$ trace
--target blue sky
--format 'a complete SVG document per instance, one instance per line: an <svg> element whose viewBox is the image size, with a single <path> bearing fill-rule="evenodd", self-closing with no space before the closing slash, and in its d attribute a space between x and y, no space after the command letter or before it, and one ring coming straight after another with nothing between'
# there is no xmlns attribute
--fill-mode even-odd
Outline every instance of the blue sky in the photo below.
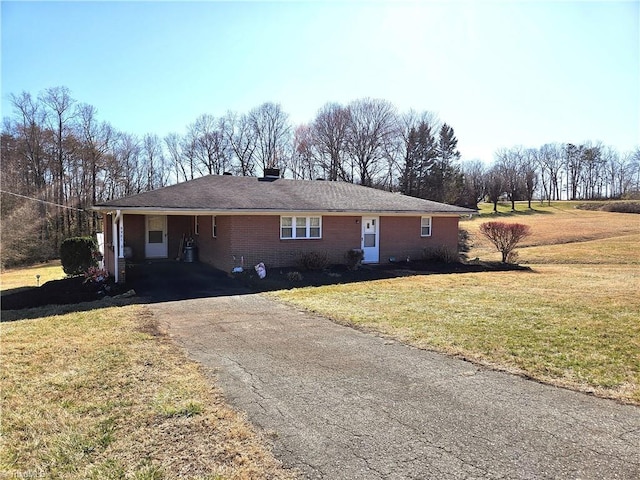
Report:
<svg viewBox="0 0 640 480"><path fill-rule="evenodd" d="M35 94L51 86L66 85L77 100L96 106L100 118L131 134L182 132L201 114L223 115L227 110L245 112L267 101L279 102L295 124L311 121L320 107L330 101L345 103L365 96L387 99L400 110L432 111L455 129L463 159L491 160L496 149L515 145L538 146L550 142L601 141L624 152L640 145L640 1L532 2L480 1L471 2L315 1L287 2L2 2L2 116L12 113L7 94L25 91Z"/></svg>

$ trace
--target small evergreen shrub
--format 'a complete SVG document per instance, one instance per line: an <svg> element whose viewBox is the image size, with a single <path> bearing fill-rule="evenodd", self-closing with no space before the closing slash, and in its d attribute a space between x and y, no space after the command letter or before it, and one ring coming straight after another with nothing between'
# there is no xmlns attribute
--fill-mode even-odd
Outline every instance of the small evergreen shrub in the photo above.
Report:
<svg viewBox="0 0 640 480"><path fill-rule="evenodd" d="M307 252L302 254L299 260L299 264L301 269L309 271L314 271L323 270L328 267L329 263L328 256L326 252Z"/></svg>
<svg viewBox="0 0 640 480"><path fill-rule="evenodd" d="M286 274L287 279L292 282L299 282L303 280L303 277L300 272L296 271L291 271Z"/></svg>
<svg viewBox="0 0 640 480"><path fill-rule="evenodd" d="M96 241L90 237L74 237L63 240L60 249L60 255L63 271L68 275L77 275L82 274L88 271L90 267L95 267L98 265L99 255L98 247Z"/></svg>
<svg viewBox="0 0 640 480"><path fill-rule="evenodd" d="M466 229L460 228L458 232L458 251L463 254L465 254L469 252L473 246L469 232Z"/></svg>
<svg viewBox="0 0 640 480"><path fill-rule="evenodd" d="M358 269L361 264L364 257L364 252L359 249L351 249L346 252L345 256L348 269L354 271Z"/></svg>

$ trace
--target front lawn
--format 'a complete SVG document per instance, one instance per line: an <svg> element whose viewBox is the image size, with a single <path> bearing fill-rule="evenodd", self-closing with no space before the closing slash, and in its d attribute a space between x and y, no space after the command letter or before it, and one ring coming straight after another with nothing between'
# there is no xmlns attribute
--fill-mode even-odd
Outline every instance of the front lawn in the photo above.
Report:
<svg viewBox="0 0 640 480"><path fill-rule="evenodd" d="M292 472L282 469L243 417L225 405L221 392L207 381L201 368L186 359L182 351L161 333L146 307L134 305L104 308L92 303L90 311L58 314L59 307L42 308L38 318L2 323L1 375L0 379L2 410L0 465L0 478L106 479L230 479L295 478Z"/></svg>
<svg viewBox="0 0 640 480"><path fill-rule="evenodd" d="M280 291L272 294L278 298L329 317L339 322L392 336L410 344L463 357L491 367L520 373L542 381L625 401L640 404L640 251L640 222L637 215L576 210L562 206L547 207L539 213L514 214L502 220L529 224L534 232L527 246L518 249L520 261L531 266L533 271L489 272L425 275L367 282ZM494 259L497 254L476 234L479 224L492 218L492 214L484 214L460 225L471 232L475 246L469 254L470 258Z"/></svg>

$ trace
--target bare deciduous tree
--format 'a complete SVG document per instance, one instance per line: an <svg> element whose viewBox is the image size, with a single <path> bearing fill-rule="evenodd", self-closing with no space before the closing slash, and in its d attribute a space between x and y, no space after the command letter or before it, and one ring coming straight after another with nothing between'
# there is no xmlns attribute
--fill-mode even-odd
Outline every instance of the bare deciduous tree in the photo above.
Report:
<svg viewBox="0 0 640 480"><path fill-rule="evenodd" d="M168 134L164 137L164 141L168 155L169 160L173 168L176 183L193 179L193 168L190 169L190 176L187 172L187 161L185 161L186 157L183 153L183 149L182 140L178 134L174 132Z"/></svg>
<svg viewBox="0 0 640 480"><path fill-rule="evenodd" d="M392 104L384 100L366 98L350 103L348 107L350 113L347 134L347 146L349 154L353 159L359 183L366 186L373 186L375 176L380 172L383 160L389 153L389 144L398 132L398 124L396 111Z"/></svg>
<svg viewBox="0 0 640 480"><path fill-rule="evenodd" d="M146 181L145 190L151 190L165 186L167 183L167 170L165 164L165 159L160 138L154 134L147 134L143 136L142 146L143 162Z"/></svg>
<svg viewBox="0 0 640 480"><path fill-rule="evenodd" d="M541 182L544 192L543 192L549 203L553 200L559 200L561 197L561 191L560 184L563 165L563 150L561 146L557 144L546 144L539 148L537 159Z"/></svg>
<svg viewBox="0 0 640 480"><path fill-rule="evenodd" d="M325 179L331 181L342 180L352 182L354 177L348 173L353 169L345 165L348 160L347 143L348 127L350 118L350 114L347 108L335 103L326 103L318 112L312 126L313 144L318 153L325 175Z"/></svg>
<svg viewBox="0 0 640 480"><path fill-rule="evenodd" d="M477 210L478 206L478 202L482 201L486 197L487 191L486 168L483 162L479 160L474 160L462 163L461 169L464 179L464 195L466 205Z"/></svg>
<svg viewBox="0 0 640 480"><path fill-rule="evenodd" d="M102 183L99 178L105 167L103 161L110 148L113 135L113 130L110 124L98 121L96 108L86 103L82 103L77 106L76 112L82 145L81 150L83 154L84 165L83 170L85 174L90 192L90 197L80 203L87 211L91 205L96 204L99 196L99 190L103 188ZM91 230L96 231L98 224L97 214L94 211L91 215Z"/></svg>
<svg viewBox="0 0 640 480"><path fill-rule="evenodd" d="M205 114L198 117L194 123L189 126L187 137L187 141L193 148L193 154L199 164L202 165L205 174L221 174L229 167L231 150L228 137L221 127L225 125L224 120L218 120L211 115Z"/></svg>
<svg viewBox="0 0 640 480"><path fill-rule="evenodd" d="M257 159L263 171L268 168L280 168L284 162L282 156L284 152L288 150L286 145L289 141L290 129L288 115L282 110L280 105L268 102L258 107L251 110L248 115L248 122L253 134L257 148L256 153Z"/></svg>
<svg viewBox="0 0 640 480"><path fill-rule="evenodd" d="M501 252L502 256L502 262L507 263L515 247L525 238L531 234L531 228L527 225L516 223L509 223L492 221L481 224L479 229L480 233L493 243L497 250Z"/></svg>
<svg viewBox="0 0 640 480"><path fill-rule="evenodd" d="M54 179L55 203L62 205L66 203L65 188L65 144L70 132L70 122L73 106L75 103L68 88L59 86L47 89L41 94L40 98L42 102L48 109L48 114L50 128L54 135L54 151L56 169ZM68 214L68 210L61 209L58 215L56 215L56 227L55 231L56 239L56 244L59 244L68 229L64 226L70 224Z"/></svg>
<svg viewBox="0 0 640 480"><path fill-rule="evenodd" d="M308 125L300 125L294 130L292 154L288 166L294 179L313 179L319 177L319 166L317 161L316 148L315 149L312 127Z"/></svg>
<svg viewBox="0 0 640 480"><path fill-rule="evenodd" d="M499 201L505 190L504 186L505 182L500 170L495 164L489 171L486 178L487 196L488 200L493 204L493 212L497 214L497 205Z"/></svg>
<svg viewBox="0 0 640 480"><path fill-rule="evenodd" d="M237 173L243 176L250 176L255 174L255 154L257 147L256 139L248 118L246 115L239 115L232 112L228 112L225 117L226 132L229 145L237 162Z"/></svg>
<svg viewBox="0 0 640 480"><path fill-rule="evenodd" d="M522 197L524 189L524 184L522 172L522 166L524 162L525 155L524 148L517 146L509 149L501 149L496 152L497 167L503 180L504 192L511 203L512 211L515 211L515 202Z"/></svg>

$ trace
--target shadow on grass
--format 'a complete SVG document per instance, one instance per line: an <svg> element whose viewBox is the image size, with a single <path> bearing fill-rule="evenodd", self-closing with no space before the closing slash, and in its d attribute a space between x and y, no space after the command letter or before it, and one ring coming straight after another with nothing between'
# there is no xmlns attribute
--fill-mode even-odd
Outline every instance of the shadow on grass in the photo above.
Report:
<svg viewBox="0 0 640 480"><path fill-rule="evenodd" d="M540 215L549 214L553 214L553 212L548 210L543 210L534 208L523 210L519 210L511 211L513 210L506 211L502 211L498 210L497 212L492 211L480 214L482 218L510 217L517 216Z"/></svg>
<svg viewBox="0 0 640 480"><path fill-rule="evenodd" d="M351 283L418 275L450 274L495 271L531 271L531 267L495 262L445 263L414 262L377 265L366 265L353 272L344 266L336 265L321 271L301 271L291 268L280 268L268 269L266 278L260 279L253 269L247 269L243 273L232 275L201 263L189 263L162 261L127 266L127 283L112 291L113 296L108 295L98 300L95 292L91 292L75 278L47 282L43 286L30 288L1 298L2 306L1 321L5 322L43 317L131 304L148 304L202 298L248 294L286 289Z"/></svg>

